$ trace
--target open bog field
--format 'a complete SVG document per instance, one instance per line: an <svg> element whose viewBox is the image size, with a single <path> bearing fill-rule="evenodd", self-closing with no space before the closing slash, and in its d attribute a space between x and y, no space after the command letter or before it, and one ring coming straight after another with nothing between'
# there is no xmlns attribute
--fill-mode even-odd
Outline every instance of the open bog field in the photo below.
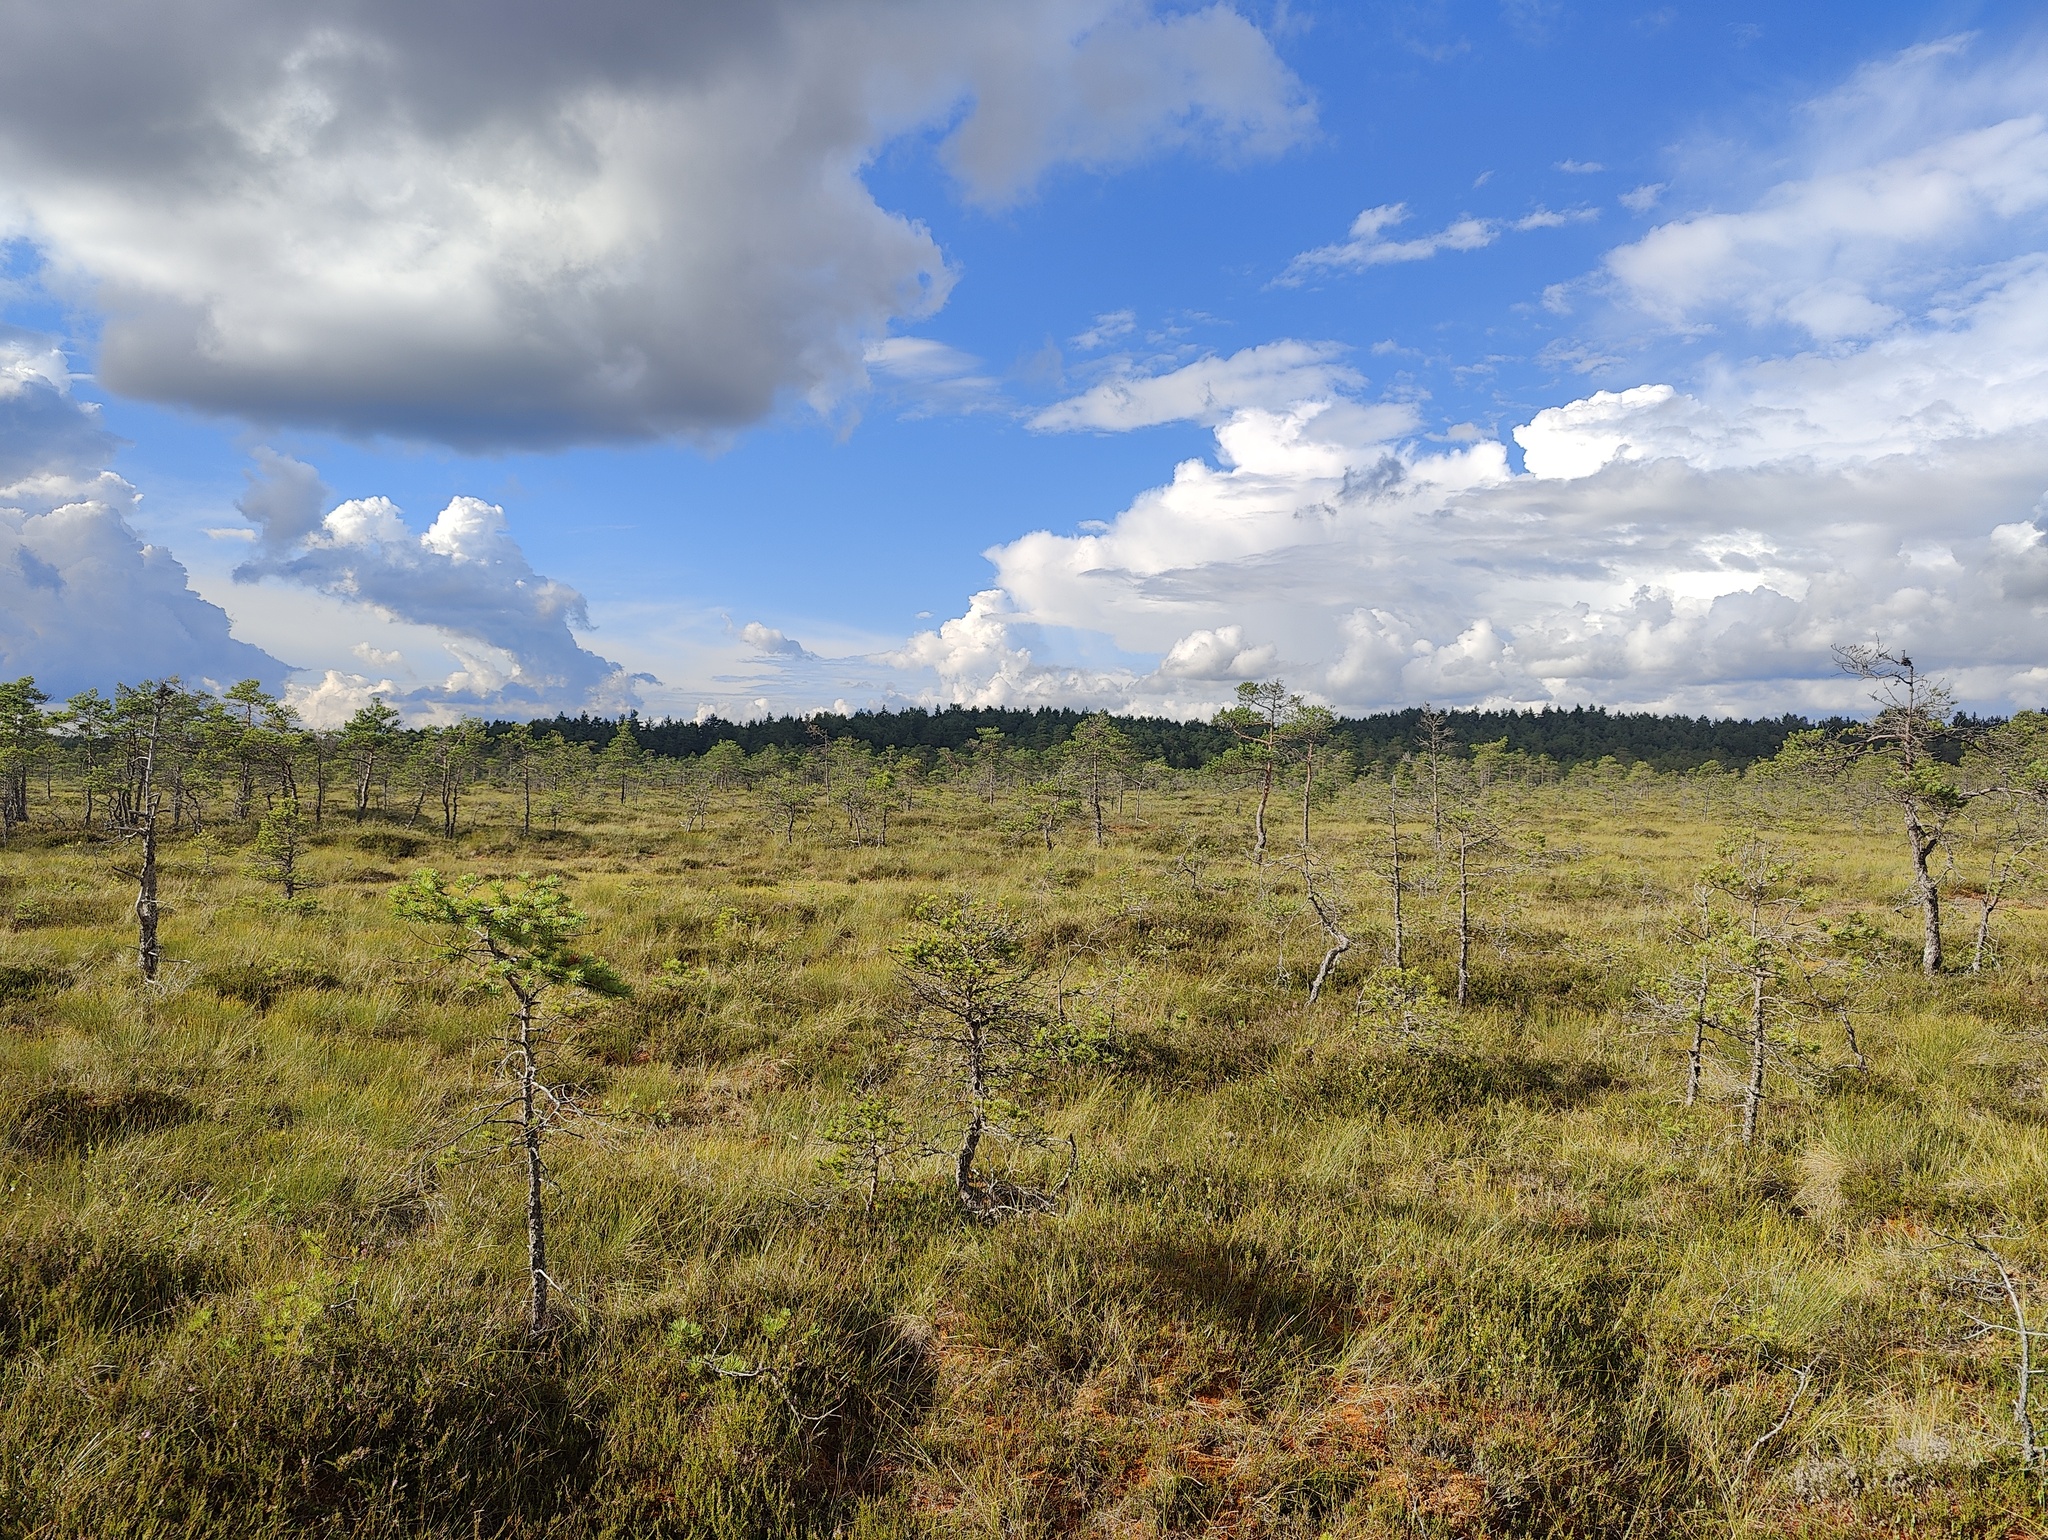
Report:
<svg viewBox="0 0 2048 1540"><path fill-rule="evenodd" d="M7 1535L692 1536L2022 1536L2048 1526L2039 1473L2021 1467L2015 1315L2048 1309L2048 931L2022 886L1995 912L1983 971L1970 973L1986 835L1965 834L1948 877L1949 973L1922 977L1906 847L1889 813L1798 779L1608 771L1467 791L1490 837L1467 850L1468 1003L1456 1004L1459 830L1412 780L1401 792L1397 885L1384 776L1328 787L1313 808L1305 891L1299 792L1276 791L1265 865L1250 859L1254 787L1165 772L1111 803L1100 849L1088 817L1019 818L1026 790L924 784L885 825L736 785L691 797L651 777L624 801L595 787L524 836L512 791L472 791L456 832L328 807L300 856L307 887L287 904L252 862L253 827L225 820L162 842L163 969L147 986L135 969L133 843L82 831L56 800L0 853L0 1528ZM547 1143L550 1325L528 1331L526 1182L512 1154L464 1128L501 1098L507 999L393 906L393 890L424 867L454 878L558 874L630 995L589 1001L550 1052L550 1074L587 1112ZM975 1179L1029 1199L989 1218L955 1195L964 1101L957 1064L914 1007L909 946L962 901L1007 927L1026 1037L995 1095ZM1744 901L1776 925L1755 1136L1742 1139L1757 951L1739 947ZM1748 834L1778 873L1740 890ZM1711 1017L1692 1106L1687 1061L1697 1017ZM1308 1003L1335 929L1349 941Z"/></svg>

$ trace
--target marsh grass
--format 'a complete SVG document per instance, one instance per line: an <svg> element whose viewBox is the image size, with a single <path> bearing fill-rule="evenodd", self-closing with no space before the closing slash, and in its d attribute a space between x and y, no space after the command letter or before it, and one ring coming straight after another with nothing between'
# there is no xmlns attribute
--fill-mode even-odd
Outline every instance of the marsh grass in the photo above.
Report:
<svg viewBox="0 0 2048 1540"><path fill-rule="evenodd" d="M1792 791L1597 777L1512 794L1510 813L1546 847L1481 892L1472 1002L1445 1043L1414 1052L1360 1032L1356 1000L1386 951L1375 813L1344 795L1318 814L1328 857L1344 873L1356 943L1314 1013L1303 1002L1319 936L1283 871L1254 878L1234 797L1191 786L1152 794L1103 850L1020 846L970 793L929 789L882 849L846 847L824 821L788 847L737 797L697 833L648 793L523 842L481 797L481 826L454 839L334 822L307 843L311 902L282 909L247 872L235 832L165 847L165 981L136 983L109 848L60 830L24 834L0 862L0 1280L0 1533L12 1535L1167 1535L2009 1535L2039 1532L2048 1508L2011 1453L2009 1350L1970 1332L1937 1231L1997 1230L2033 1280L2048 1270L2048 1114L2042 1079L2048 942L2036 909L2001 910L1997 972L1926 980L1914 975L1894 841ZM930 894L971 893L1010 905L1070 1009L1102 1011L1113 1052L1058 1077L1044 1119L1083 1159L1061 1214L987 1226L962 1215L937 1160L898 1158L872 1212L820 1163L833 1114L877 1089L938 1144L943 1100L896 1051L901 1000L890 949ZM1799 1077L1775 1081L1758 1142L1740 1145L1729 1072L1684 1109L1677 1052L1640 1031L1635 992L1665 966L1669 920L1738 818L1806 852L1825 913L1865 912L1908 948L1859 1004L1866 1070L1818 1034ZM557 1073L606 1116L560 1152L552 1213L562 1324L538 1340L522 1331L522 1189L504 1163L434 1153L487 1093L502 1005L444 966L390 914L389 886L426 863L454 875L559 871L594 919L590 939L637 987L574 1024ZM1450 892L1416 828L1408 962L1444 985L1454 964ZM1064 1155L997 1152L1039 1182Z"/></svg>

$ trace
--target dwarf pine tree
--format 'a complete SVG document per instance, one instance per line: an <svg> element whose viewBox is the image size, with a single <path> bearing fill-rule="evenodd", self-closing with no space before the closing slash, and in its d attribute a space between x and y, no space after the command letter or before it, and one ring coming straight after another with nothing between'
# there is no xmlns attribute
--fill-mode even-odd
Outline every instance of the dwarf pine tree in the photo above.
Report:
<svg viewBox="0 0 2048 1540"><path fill-rule="evenodd" d="M512 1003L501 1070L510 1091L464 1134L503 1128L525 1172L529 1286L528 1325L536 1333L546 1326L550 1294L557 1286L549 1273L544 1195L548 1172L543 1151L547 1138L579 1113L572 1090L548 1081L546 1061L560 1014L546 1007L559 992L614 997L630 992L610 965L575 945L588 921L573 905L560 877L522 878L510 883L469 878L450 886L433 870L422 871L393 894L398 916L453 933L443 955L472 963L488 987L510 996Z"/></svg>
<svg viewBox="0 0 2048 1540"><path fill-rule="evenodd" d="M962 1130L952 1172L957 1198L968 1211L982 1218L1052 1206L1055 1196L978 1176L976 1166L985 1142L995 1138L1022 1145L1045 1144L1045 1137L1028 1104L1039 1076L1060 1054L1060 1044L1048 1039L1046 1015L1036 987L1035 968L1009 915L972 899L932 900L914 910L914 932L894 948L911 1009L903 1030L937 1082L937 1090L961 1110Z"/></svg>

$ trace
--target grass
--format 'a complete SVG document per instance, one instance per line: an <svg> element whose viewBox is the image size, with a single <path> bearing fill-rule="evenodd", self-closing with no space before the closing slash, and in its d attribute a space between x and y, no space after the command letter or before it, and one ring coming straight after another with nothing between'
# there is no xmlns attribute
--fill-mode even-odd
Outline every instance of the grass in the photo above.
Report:
<svg viewBox="0 0 2048 1540"><path fill-rule="evenodd" d="M2048 1530L2039 1475L2020 1470L2011 1437L2012 1342L1974 1332L1951 1235L1995 1232L2033 1290L2048 1263L2048 1121L2041 1028L2048 932L2030 904L2000 912L1996 971L1928 980L1895 965L1868 982L1857 1011L1867 1070L1816 1026L1799 1077L1778 1076L1756 1145L1735 1139L1735 1067L1717 1063L1700 1106L1681 1107L1676 1046L1643 1035L1635 992L1670 963L1670 928L1720 839L1755 822L1807 855L1823 913L1865 912L1910 948L1899 845L1882 822L1781 787L1636 776L1501 791L1502 810L1547 851L1487 880L1473 1004L1441 1045L1412 1052L1358 1029L1350 1002L1390 945L1372 791L1346 790L1318 814L1318 842L1343 878L1355 946L1315 1012L1303 1000L1321 938L1285 871L1253 876L1241 801L1192 777L1114 822L1108 847L1018 844L966 793L930 787L880 848L847 846L825 818L786 845L739 793L696 833L655 793L589 807L557 834L523 841L480 793L478 826L453 841L330 817L311 847L312 902L279 907L249 875L240 830L166 846L166 981L136 982L115 848L46 822L0 858L0 1397L0 1532L8 1535L691 1536L2018 1536ZM890 1044L903 1007L892 952L920 898L965 891L1015 908L1050 995L1107 1026L1114 1055L1058 1076L1042 1115L1082 1156L1062 1213L986 1226L961 1215L936 1158L902 1158L874 1214L820 1166L833 1113L878 1084L934 1144L945 1143L944 1103ZM575 1025L559 1071L609 1114L584 1142L559 1142L552 1220L563 1324L539 1341L523 1334L523 1186L505 1161L433 1153L489 1090L501 1007L390 914L390 886L424 864L452 873L561 872L636 993ZM1409 961L1449 988L1451 902L1424 823L1410 825ZM1065 1148L1011 1152L1025 1180L1057 1170Z"/></svg>

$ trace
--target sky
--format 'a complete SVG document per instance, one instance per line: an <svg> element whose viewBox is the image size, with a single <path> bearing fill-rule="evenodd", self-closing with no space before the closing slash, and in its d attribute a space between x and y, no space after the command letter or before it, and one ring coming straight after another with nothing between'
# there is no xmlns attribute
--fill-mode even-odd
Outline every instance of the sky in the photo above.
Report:
<svg viewBox="0 0 2048 1540"><path fill-rule="evenodd" d="M1256 677L1353 713L1413 704L1580 704L1749 716L1856 706L1829 649L1875 639L1945 674L1974 709L2048 706L2048 23L2022 4L1164 3L1141 0L587 0L579 6L446 0L112 0L89 8L0 0L0 678L32 673L55 696L173 673L212 686L254 676L324 723L381 694L416 720L588 711L694 718L963 702L1204 716Z"/></svg>

